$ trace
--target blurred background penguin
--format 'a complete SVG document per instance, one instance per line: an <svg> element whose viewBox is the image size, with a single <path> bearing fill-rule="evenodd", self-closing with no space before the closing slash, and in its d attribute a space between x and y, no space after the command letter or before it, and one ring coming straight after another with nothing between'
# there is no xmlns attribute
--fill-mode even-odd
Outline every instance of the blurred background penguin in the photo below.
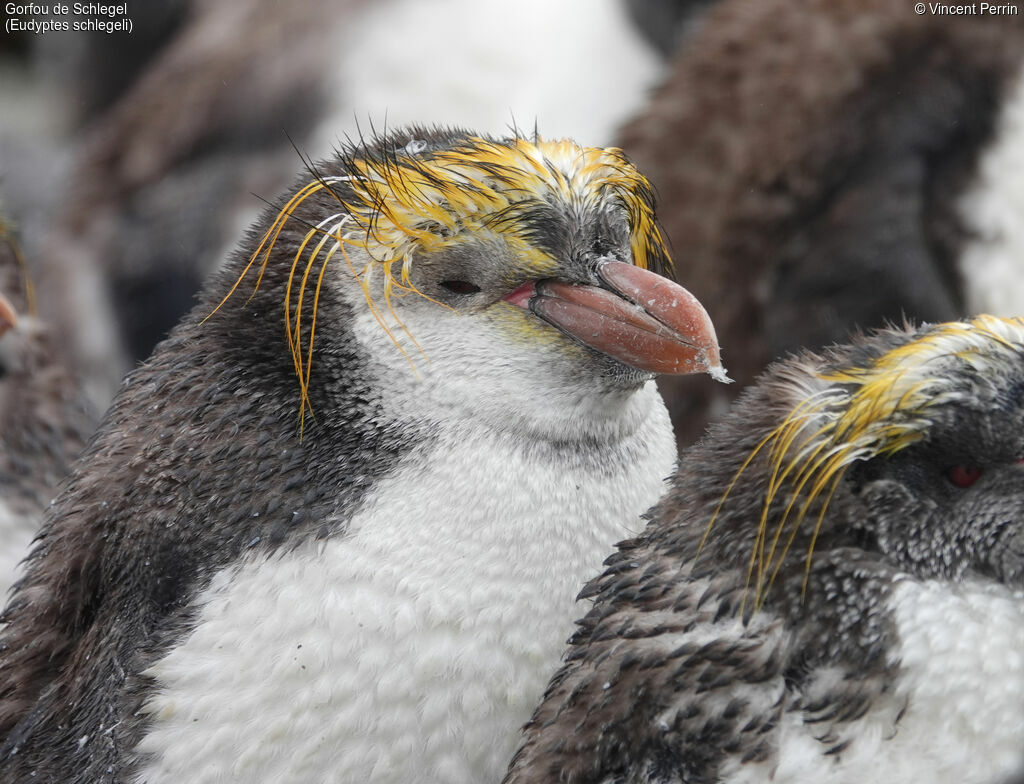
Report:
<svg viewBox="0 0 1024 784"><path fill-rule="evenodd" d="M671 381L662 384L682 444L692 442L771 359L804 347L813 349L844 340L853 327L869 328L904 319L941 321L981 312L1010 316L1024 312L1024 23L1015 5L994 14L955 16L933 13L930 5L869 0L727 1L713 5L676 3L662 28L675 31L676 56L648 104L616 138L659 191L661 217L680 273L714 318L728 367L739 384L715 389Z"/></svg>

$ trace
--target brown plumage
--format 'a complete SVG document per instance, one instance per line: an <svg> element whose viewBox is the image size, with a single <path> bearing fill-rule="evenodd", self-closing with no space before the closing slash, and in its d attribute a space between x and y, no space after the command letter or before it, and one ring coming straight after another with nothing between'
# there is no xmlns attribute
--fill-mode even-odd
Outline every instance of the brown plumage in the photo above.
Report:
<svg viewBox="0 0 1024 784"><path fill-rule="evenodd" d="M912 4L873 0L725 0L703 14L677 56L671 72L646 111L623 130L619 142L650 177L659 194L660 211L679 273L704 301L717 324L726 361L739 383L731 389L698 387L681 378L662 385L681 443L693 441L714 411L720 411L772 358L804 346L819 347L844 338L852 326L871 327L904 316L937 321L963 316L964 300L956 260L964 238L955 200L973 174L980 148L991 139L997 111L1024 58L1024 16L917 16Z"/></svg>

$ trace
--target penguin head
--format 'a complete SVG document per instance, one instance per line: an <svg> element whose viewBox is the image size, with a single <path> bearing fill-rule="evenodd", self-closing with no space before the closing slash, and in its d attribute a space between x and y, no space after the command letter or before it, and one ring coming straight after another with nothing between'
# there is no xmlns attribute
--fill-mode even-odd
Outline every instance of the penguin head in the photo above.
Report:
<svg viewBox="0 0 1024 784"><path fill-rule="evenodd" d="M369 359L376 387L407 398L410 409L437 402L459 415L541 425L571 433L579 422L559 424L568 412L587 419L623 404L656 373L710 372L724 380L712 323L693 295L655 272L670 263L655 221L651 187L618 149L587 148L570 141L513 138L497 140L462 132L414 128L342 150L334 159L310 168L313 175L272 218L239 277L258 269L260 280L276 266L285 312L284 325L305 407L316 368L312 347L344 327Z"/></svg>
<svg viewBox="0 0 1024 784"><path fill-rule="evenodd" d="M820 355L807 354L775 365L736 413L737 420L746 422L748 433L737 437L749 449L747 458L718 475L719 500L706 535L705 548L741 567L761 604L774 586L788 594L805 589L815 567L863 555L894 573L958 581L974 575L1017 586L1024 585L1024 324L1024 320L981 316L969 321L880 332Z"/></svg>
<svg viewBox="0 0 1024 784"><path fill-rule="evenodd" d="M1024 586L1024 363L1024 321L983 317L971 321L929 329L873 361L886 385L878 399L883 408L892 407L892 430L877 442L873 458L852 464L844 519L860 547L879 553L897 568L919 578L959 581L975 575L1018 587Z"/></svg>

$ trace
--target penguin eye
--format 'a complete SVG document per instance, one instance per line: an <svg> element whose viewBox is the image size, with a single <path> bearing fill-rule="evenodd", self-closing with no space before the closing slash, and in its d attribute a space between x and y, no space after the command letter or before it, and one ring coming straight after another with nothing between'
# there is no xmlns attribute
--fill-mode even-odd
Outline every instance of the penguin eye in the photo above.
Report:
<svg viewBox="0 0 1024 784"><path fill-rule="evenodd" d="M458 280L445 280L440 282L440 286L455 294L464 295L469 295L477 293L481 291L480 287L468 281Z"/></svg>
<svg viewBox="0 0 1024 784"><path fill-rule="evenodd" d="M947 477L951 483L960 488L967 488L973 485L980 477L982 473L982 469L976 466L955 465L949 468L946 473Z"/></svg>

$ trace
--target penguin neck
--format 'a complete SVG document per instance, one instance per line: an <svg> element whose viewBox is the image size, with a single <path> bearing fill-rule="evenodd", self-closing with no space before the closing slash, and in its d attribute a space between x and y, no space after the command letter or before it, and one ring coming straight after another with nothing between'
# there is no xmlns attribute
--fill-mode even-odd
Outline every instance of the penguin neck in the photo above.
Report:
<svg viewBox="0 0 1024 784"><path fill-rule="evenodd" d="M663 401L653 380L633 386L619 386L595 374L591 379L583 375L567 379L554 379L541 364L535 378L517 378L512 372L506 377L445 374L425 363L414 368L385 354L384 361L371 362L367 369L373 380L371 387L379 397L376 403L390 420L433 433L439 429L469 433L491 433L496 438L568 448L613 449L655 425L671 430Z"/></svg>
<svg viewBox="0 0 1024 784"><path fill-rule="evenodd" d="M440 427L467 432L490 432L499 438L515 440L533 444L544 443L554 446L612 449L633 439L637 433L650 427L654 419L670 430L671 426L662 415L664 404L653 381L632 390L566 389L540 399L530 397L528 393L510 395L479 396L461 384L435 383L429 378L390 389L381 404L383 410L400 422L416 422L430 430Z"/></svg>

